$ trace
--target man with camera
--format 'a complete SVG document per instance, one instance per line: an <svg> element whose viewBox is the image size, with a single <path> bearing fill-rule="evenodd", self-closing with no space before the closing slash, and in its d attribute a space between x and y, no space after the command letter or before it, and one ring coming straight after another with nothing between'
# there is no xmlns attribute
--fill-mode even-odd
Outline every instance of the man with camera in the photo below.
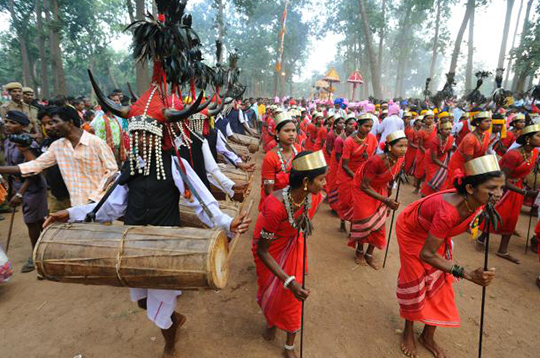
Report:
<svg viewBox="0 0 540 358"><path fill-rule="evenodd" d="M22 204L22 209L24 221L27 227L32 247L34 247L40 235L44 220L48 213L47 200L47 187L44 177L40 175L24 178L21 175L11 174L8 180L11 190L12 195L9 202L10 206L14 208ZM5 161L8 166L16 166L23 163L27 160L24 151L31 150L37 150L38 146L31 136L25 133L25 129L30 125L30 121L27 115L20 111L9 110L4 118L4 128L7 138L4 143L5 157ZM26 273L34 270L34 264L31 256L23 266L21 272Z"/></svg>

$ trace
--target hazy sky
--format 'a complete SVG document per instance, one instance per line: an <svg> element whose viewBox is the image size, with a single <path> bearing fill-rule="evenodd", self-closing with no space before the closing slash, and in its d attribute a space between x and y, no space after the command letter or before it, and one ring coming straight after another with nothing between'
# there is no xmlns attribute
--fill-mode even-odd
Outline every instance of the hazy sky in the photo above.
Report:
<svg viewBox="0 0 540 358"><path fill-rule="evenodd" d="M486 65L485 69L494 72L497 66L498 57L501 43L506 11L506 0L492 0L489 5L476 10L475 17L475 37L474 41L475 53L475 61L481 62ZM303 80L311 77L313 72L324 72L328 70L328 65L335 57L338 52L337 43L342 39L342 35L331 34L324 39L313 44L313 50L305 68L298 80ZM460 4L453 7L450 18L447 24L451 33L451 44L445 55L446 62L443 68L448 68L450 60L451 52L465 12L465 1L461 1ZM507 52L511 47L511 43L518 15L520 0L516 0L514 6L512 14L512 21L510 27L510 33L507 45ZM527 0L525 0L518 29L518 34L521 33L522 25L525 13ZM461 48L462 55L459 59L465 59L466 49L465 40ZM465 31L464 40L468 39L468 30Z"/></svg>

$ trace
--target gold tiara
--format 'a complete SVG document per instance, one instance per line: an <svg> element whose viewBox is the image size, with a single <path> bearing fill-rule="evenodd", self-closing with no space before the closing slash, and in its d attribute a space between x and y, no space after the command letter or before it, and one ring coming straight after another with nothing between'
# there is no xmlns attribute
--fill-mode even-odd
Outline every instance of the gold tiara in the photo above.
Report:
<svg viewBox="0 0 540 358"><path fill-rule="evenodd" d="M274 121L275 127L276 127L282 122L286 121L290 121L292 120L288 113L279 112L276 116L275 114Z"/></svg>
<svg viewBox="0 0 540 358"><path fill-rule="evenodd" d="M386 136L386 143L389 143L402 138L406 138L405 132L403 130L400 130L393 132Z"/></svg>
<svg viewBox="0 0 540 358"><path fill-rule="evenodd" d="M292 166L294 170L299 171L309 171L322 168L327 166L327 164L323 154L322 150L317 151L293 160Z"/></svg>
<svg viewBox="0 0 540 358"><path fill-rule="evenodd" d="M524 127L520 135L521 136L531 133L540 132L540 124L533 124L535 125L531 125Z"/></svg>
<svg viewBox="0 0 540 358"><path fill-rule="evenodd" d="M348 114L346 118L347 120L350 119L355 119L356 121L356 117L354 112L349 114Z"/></svg>
<svg viewBox="0 0 540 358"><path fill-rule="evenodd" d="M371 114L369 113L365 113L361 115L357 118L358 121L363 120L372 120L373 118Z"/></svg>
<svg viewBox="0 0 540 358"><path fill-rule="evenodd" d="M479 112L473 117L476 119L491 118L492 116L492 112L490 111L481 111L483 112Z"/></svg>
<svg viewBox="0 0 540 358"><path fill-rule="evenodd" d="M524 114L522 113L518 113L513 117L512 122L518 120L524 120L526 119Z"/></svg>
<svg viewBox="0 0 540 358"><path fill-rule="evenodd" d="M486 155L481 157L473 159L469 161L464 164L465 174L467 176L472 176L479 175L491 172L500 171L500 167L495 155Z"/></svg>

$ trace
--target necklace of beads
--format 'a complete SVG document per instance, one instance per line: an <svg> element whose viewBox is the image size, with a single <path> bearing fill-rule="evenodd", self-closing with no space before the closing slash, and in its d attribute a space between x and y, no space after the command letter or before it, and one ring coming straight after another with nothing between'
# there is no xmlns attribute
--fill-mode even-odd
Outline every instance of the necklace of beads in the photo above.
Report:
<svg viewBox="0 0 540 358"><path fill-rule="evenodd" d="M443 144L442 141L442 137L443 136L439 135L440 141L441 142L440 151L442 156L445 152L445 149L447 145L448 141L448 136L445 140Z"/></svg>
<svg viewBox="0 0 540 358"><path fill-rule="evenodd" d="M308 194L307 198L302 202L303 206L303 211L300 216L296 221L294 218L294 210L292 204L293 200L291 194L290 186L283 189L283 200L288 217L288 221L291 226L296 230L301 229L303 230L307 228L302 227L303 216L308 217L308 213L311 208L312 201L311 194ZM307 220L309 221L309 217Z"/></svg>
<svg viewBox="0 0 540 358"><path fill-rule="evenodd" d="M281 168L284 173L288 173L287 168L282 152L283 152L283 149L280 143L278 143L278 147L277 154L280 161ZM297 151L294 145L292 146L293 156L291 157L291 161L297 154Z"/></svg>
<svg viewBox="0 0 540 358"><path fill-rule="evenodd" d="M523 149L525 148L521 147L521 153L527 165L531 165L531 161L532 153L528 153Z"/></svg>

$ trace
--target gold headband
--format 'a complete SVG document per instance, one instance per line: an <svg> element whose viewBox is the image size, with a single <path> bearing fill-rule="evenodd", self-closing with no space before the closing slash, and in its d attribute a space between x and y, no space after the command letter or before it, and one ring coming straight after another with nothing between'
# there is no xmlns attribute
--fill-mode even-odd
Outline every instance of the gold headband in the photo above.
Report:
<svg viewBox="0 0 540 358"><path fill-rule="evenodd" d="M276 115L275 114L274 121L275 127L276 127L282 122L286 121L290 121L292 120L290 116L286 113L280 112Z"/></svg>
<svg viewBox="0 0 540 358"><path fill-rule="evenodd" d="M522 131L520 136L522 136L531 133L540 132L540 124L533 124L535 125L531 125L524 127Z"/></svg>
<svg viewBox="0 0 540 358"><path fill-rule="evenodd" d="M309 171L322 168L327 166L327 164L323 154L322 150L320 150L315 152L311 153L297 159L294 159L292 165L293 169L297 171Z"/></svg>
<svg viewBox="0 0 540 358"><path fill-rule="evenodd" d="M405 111L403 114L403 118L410 117L412 117L412 113L408 111Z"/></svg>
<svg viewBox="0 0 540 358"><path fill-rule="evenodd" d="M513 117L512 122L518 120L524 120L526 119L524 114L523 113L519 113L517 114Z"/></svg>
<svg viewBox="0 0 540 358"><path fill-rule="evenodd" d="M354 112L349 114L348 114L346 118L347 120L350 119L355 119L356 121L356 117Z"/></svg>
<svg viewBox="0 0 540 358"><path fill-rule="evenodd" d="M492 112L490 111L484 111L480 112L477 112L479 113L475 114L474 118L477 119L491 118L492 116Z"/></svg>
<svg viewBox="0 0 540 358"><path fill-rule="evenodd" d="M389 143L399 139L406 138L405 132L403 130L399 130L389 134L386 138L386 143Z"/></svg>
<svg viewBox="0 0 540 358"><path fill-rule="evenodd" d="M424 114L424 116L434 116L434 112L430 110L427 110Z"/></svg>
<svg viewBox="0 0 540 358"><path fill-rule="evenodd" d="M499 164L495 155L486 155L481 157L473 159L469 161L464 164L465 174L467 176L474 176L497 171L501 171L500 170Z"/></svg>
<svg viewBox="0 0 540 358"><path fill-rule="evenodd" d="M361 115L357 118L358 122L360 120L371 120L373 119L372 115L368 113L365 113Z"/></svg>

